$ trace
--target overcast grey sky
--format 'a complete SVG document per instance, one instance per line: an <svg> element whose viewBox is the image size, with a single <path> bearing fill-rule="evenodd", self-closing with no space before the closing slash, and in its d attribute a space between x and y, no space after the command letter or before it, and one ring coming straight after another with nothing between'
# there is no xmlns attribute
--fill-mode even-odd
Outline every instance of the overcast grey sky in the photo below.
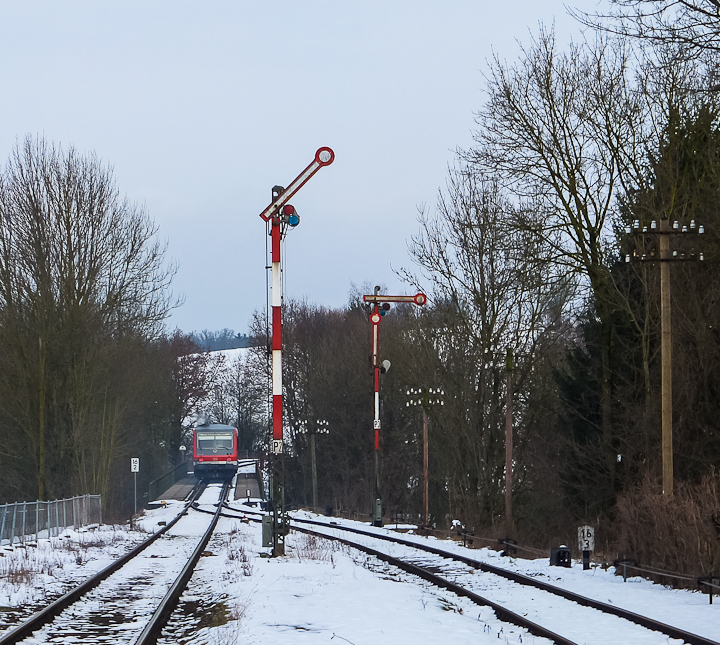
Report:
<svg viewBox="0 0 720 645"><path fill-rule="evenodd" d="M493 51L511 61L518 55L517 39L527 42L529 29L536 33L538 22L555 23L558 43L566 43L581 32L559 0L492 2L477 0L311 0L279 2L149 0L36 2L0 0L0 161L4 162L16 140L29 134L95 153L112 166L121 192L148 209L179 268L173 289L187 300L169 319L169 328L246 331L252 312L265 306L265 225L258 215L269 203L273 185L287 185L312 159L319 146L333 147L336 162L318 172L293 200L302 223L288 234L284 248L286 296L332 307L345 305L352 284L384 284L390 292L407 292L392 270L411 265L406 242L418 230L417 213L422 204L432 209L457 148L471 145L474 113L483 103L483 71ZM577 0L573 5L593 10L595 1Z"/></svg>

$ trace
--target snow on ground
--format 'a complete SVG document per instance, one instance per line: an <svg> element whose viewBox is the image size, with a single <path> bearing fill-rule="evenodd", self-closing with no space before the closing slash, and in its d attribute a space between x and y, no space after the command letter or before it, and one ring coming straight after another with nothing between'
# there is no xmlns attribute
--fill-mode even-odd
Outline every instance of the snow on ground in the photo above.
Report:
<svg viewBox="0 0 720 645"><path fill-rule="evenodd" d="M416 645L420 643L498 643L498 637L504 643L548 643L543 639L535 638L520 628L497 621L492 611L428 586L403 583L390 568L367 563L365 555L299 534L290 534L286 544L287 557L274 559L263 557L268 549L262 549L259 524L239 524L236 520L223 519L219 530L235 530L235 549L241 548L247 561L245 570L238 558L203 558L197 574L208 580L224 580L224 592L239 619L215 628L207 628L198 635L197 643L330 643Z"/></svg>
<svg viewBox="0 0 720 645"><path fill-rule="evenodd" d="M357 551L298 533L288 536L286 558L267 558L269 550L261 546L261 525L222 517L181 603L186 613L176 621L183 629L166 642L194 645L231 645L235 643L324 643L362 645L415 645L419 643L542 644L549 642L531 635L520 628L496 620L493 611L417 580ZM147 535L124 527L101 527L86 533L68 532L68 537L40 540L37 547L5 551L0 563L0 602L8 619L7 608L21 608L12 615L30 614L30 606L66 591L70 583L96 572ZM503 558L491 549L468 550L453 541L434 540L434 545L533 576L600 600L654 616L664 621L719 641L720 637L720 602L709 606L707 594L670 590L635 577L627 581L599 568L584 573L579 562L570 569L549 566L547 559L531 560ZM169 503L149 510L135 523L141 531L153 532L183 509L182 502ZM207 524L209 515L190 509L182 530L194 534ZM211 510L213 492L207 490L200 505ZM22 562L23 574L9 574L12 562ZM338 520L370 531L385 532L362 523ZM204 607L191 613L188 607ZM242 509L239 500L231 504ZM420 541L427 538L406 536ZM172 539L165 548L172 549Z"/></svg>
<svg viewBox="0 0 720 645"><path fill-rule="evenodd" d="M57 598L93 574L105 568L148 536L136 531L129 531L127 527L102 525L78 530L66 529L58 537L28 541L23 545L16 543L12 546L6 545L0 549L0 632L5 630L9 625L29 616L40 606Z"/></svg>
<svg viewBox="0 0 720 645"><path fill-rule="evenodd" d="M616 575L613 566L607 570L594 566L588 571L583 571L581 561L574 561L571 568L549 566L549 558L529 559L502 557L499 551L487 548L479 549L469 549L454 541L403 534L401 538L421 543L431 541L433 546L454 553L460 553L475 560L523 574L602 602L623 608L713 640L720 641L720 602L709 605L708 595L695 591L675 589L656 584L640 577L629 577L625 583L622 576ZM319 518L311 513L295 512L295 518L330 520L338 524L361 529L370 533L387 533L393 531L339 518Z"/></svg>
<svg viewBox="0 0 720 645"><path fill-rule="evenodd" d="M227 362L233 362L239 360L246 360L250 347L243 347L245 348L240 348L220 350L216 350L209 352L212 354L222 354L225 358Z"/></svg>

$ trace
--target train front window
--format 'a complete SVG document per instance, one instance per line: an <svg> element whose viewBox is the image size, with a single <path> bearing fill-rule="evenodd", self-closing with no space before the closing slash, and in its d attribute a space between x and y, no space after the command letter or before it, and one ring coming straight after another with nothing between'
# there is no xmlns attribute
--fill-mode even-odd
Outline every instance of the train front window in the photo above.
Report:
<svg viewBox="0 0 720 645"><path fill-rule="evenodd" d="M198 433L197 438L197 449L199 454L214 454L221 453L225 454L233 452L233 434L230 432L219 432L217 433Z"/></svg>

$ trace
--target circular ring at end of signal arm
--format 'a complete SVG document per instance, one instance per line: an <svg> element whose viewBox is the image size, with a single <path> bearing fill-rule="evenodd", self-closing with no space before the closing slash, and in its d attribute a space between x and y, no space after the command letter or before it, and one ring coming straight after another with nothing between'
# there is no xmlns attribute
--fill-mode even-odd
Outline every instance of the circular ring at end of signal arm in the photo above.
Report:
<svg viewBox="0 0 720 645"><path fill-rule="evenodd" d="M415 304L418 305L423 305L427 302L427 298L425 294L421 293L418 293L413 299Z"/></svg>
<svg viewBox="0 0 720 645"><path fill-rule="evenodd" d="M320 166L330 165L334 160L335 155L332 149L328 147L320 147L316 153L315 160Z"/></svg>

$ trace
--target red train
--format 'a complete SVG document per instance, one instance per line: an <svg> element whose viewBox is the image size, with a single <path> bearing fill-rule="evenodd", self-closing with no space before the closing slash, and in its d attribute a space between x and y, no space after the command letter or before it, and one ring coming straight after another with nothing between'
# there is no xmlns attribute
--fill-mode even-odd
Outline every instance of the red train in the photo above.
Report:
<svg viewBox="0 0 720 645"><path fill-rule="evenodd" d="M237 472L238 458L237 450L238 438L238 430L232 426L221 424L205 424L195 426L193 436L193 455L194 473L197 478L230 478Z"/></svg>

